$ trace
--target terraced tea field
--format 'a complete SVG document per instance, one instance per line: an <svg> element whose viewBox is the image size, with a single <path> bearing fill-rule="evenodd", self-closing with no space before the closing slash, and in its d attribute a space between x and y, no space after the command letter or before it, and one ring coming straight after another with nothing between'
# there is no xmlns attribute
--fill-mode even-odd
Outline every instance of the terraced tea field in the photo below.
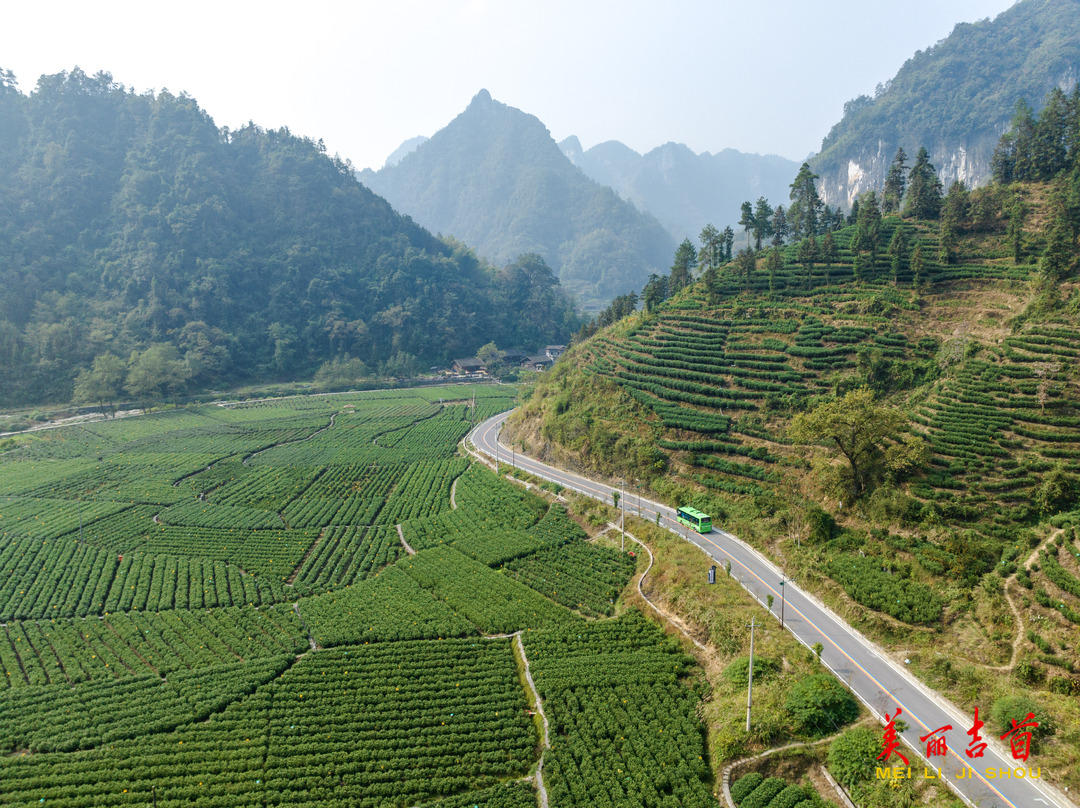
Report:
<svg viewBox="0 0 1080 808"><path fill-rule="evenodd" d="M707 805L712 781L699 744L672 741L610 759L609 734L648 738L650 722L682 727L701 739L693 692L680 681L693 663L635 611L613 619L613 604L635 570L633 558L593 544L565 511L459 456L458 443L474 422L511 407L515 389L497 386L472 388L390 391L196 408L57 430L36 437L0 458L0 782L4 805L315 806L537 806L535 767L542 753L554 757L550 806L573 806L583 785L571 765L602 772L612 764L633 774L633 785L603 776L605 793L629 805ZM528 707L536 698L524 678L520 633L527 653L541 657L537 674L543 698L572 700L557 720L580 726L569 745L546 748ZM648 712L621 714L617 723L587 725L597 709L625 697ZM605 656L580 652L594 631ZM576 685L559 671L580 671Z"/></svg>

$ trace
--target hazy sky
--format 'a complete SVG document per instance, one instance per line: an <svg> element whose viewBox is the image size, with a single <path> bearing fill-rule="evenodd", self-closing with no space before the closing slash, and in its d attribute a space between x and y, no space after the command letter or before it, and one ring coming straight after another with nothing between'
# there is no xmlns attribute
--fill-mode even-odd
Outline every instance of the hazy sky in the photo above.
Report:
<svg viewBox="0 0 1080 808"><path fill-rule="evenodd" d="M462 110L481 87L495 98L539 117L558 140L576 133L585 147L615 139L643 152L668 141L682 141L698 152L733 148L800 159L815 151L847 101L891 77L909 56L947 36L956 22L994 17L1014 0L662 0L395 0L297 3L255 2L85 2L5 3L0 38L0 67L14 71L24 92L32 91L39 75L79 67L91 74L103 69L131 89L187 91L222 125L236 127L251 120L267 128L286 125L295 133L323 139L328 147L361 167L378 167L405 138L433 134Z"/></svg>

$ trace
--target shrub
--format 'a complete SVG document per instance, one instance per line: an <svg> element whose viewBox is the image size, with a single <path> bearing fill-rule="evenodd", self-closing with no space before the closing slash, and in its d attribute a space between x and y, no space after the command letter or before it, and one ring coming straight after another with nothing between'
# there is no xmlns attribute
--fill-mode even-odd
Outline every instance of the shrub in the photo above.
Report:
<svg viewBox="0 0 1080 808"><path fill-rule="evenodd" d="M866 727L856 727L845 732L831 743L828 752L828 765L830 771L842 785L848 788L859 782L867 781L873 778L876 759L883 747L881 733Z"/></svg>
<svg viewBox="0 0 1080 808"><path fill-rule="evenodd" d="M763 782L764 778L762 774L758 772L751 772L738 779L731 787L730 791L733 801L738 805L758 787Z"/></svg>
<svg viewBox="0 0 1080 808"><path fill-rule="evenodd" d="M991 708L990 715L993 729L999 736L1011 730L1013 718L1021 723L1029 713L1033 713L1039 726L1032 730L1033 741L1044 738L1054 733L1054 728L1046 711L1032 699L1026 696L1007 696L995 700Z"/></svg>
<svg viewBox="0 0 1080 808"><path fill-rule="evenodd" d="M822 735L835 730L858 717L858 706L853 696L832 676L825 674L816 674L803 679L792 688L785 702L785 707L802 730L813 735Z"/></svg>
<svg viewBox="0 0 1080 808"><path fill-rule="evenodd" d="M738 685L746 682L748 678L749 657L738 657L726 666L723 672L724 677L729 681ZM754 656L754 673L755 679L764 678L777 671L779 666L776 661L766 657Z"/></svg>
<svg viewBox="0 0 1080 808"><path fill-rule="evenodd" d="M767 808L771 802L788 784L782 779L775 777L770 777L762 782L749 796L744 799L738 808Z"/></svg>

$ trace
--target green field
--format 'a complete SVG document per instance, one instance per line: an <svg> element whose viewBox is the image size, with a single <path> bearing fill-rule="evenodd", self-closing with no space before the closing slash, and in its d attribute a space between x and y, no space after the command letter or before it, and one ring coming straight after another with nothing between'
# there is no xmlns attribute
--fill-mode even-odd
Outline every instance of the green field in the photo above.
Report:
<svg viewBox="0 0 1080 808"><path fill-rule="evenodd" d="M62 429L35 436L0 457L0 778L4 806L272 806L537 806L534 770L542 754L551 767L550 805L582 805L581 798L628 805L705 805L713 788L693 691L682 681L694 664L635 611L614 619L612 605L634 572L633 560L593 543L564 510L498 477L460 454L457 446L474 422L511 407L517 390L500 385L470 388L388 391L203 407ZM549 748L543 747L514 634L522 632L541 696L560 730ZM597 719L611 704L633 702L612 721ZM686 729L656 740L655 726Z"/></svg>

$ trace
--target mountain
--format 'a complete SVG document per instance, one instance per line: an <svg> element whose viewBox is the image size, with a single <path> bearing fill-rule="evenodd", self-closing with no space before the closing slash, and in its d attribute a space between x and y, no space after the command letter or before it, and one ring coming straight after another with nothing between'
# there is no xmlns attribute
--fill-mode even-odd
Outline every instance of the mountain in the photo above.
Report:
<svg viewBox="0 0 1080 808"><path fill-rule="evenodd" d="M947 38L910 58L887 84L879 87L875 97L861 96L846 103L843 117L824 138L820 153L810 161L812 169L821 177L821 194L826 204L848 206L863 190L880 189L898 147L903 147L910 160L921 145L927 148L945 186L962 179L969 187L987 182L992 154L1001 134L1006 131L1018 98L1038 109L1049 90L1056 86L1068 91L1080 76L1080 0L1023 0L991 20L958 24Z"/></svg>
<svg viewBox="0 0 1080 808"><path fill-rule="evenodd" d="M360 172L361 181L429 229L461 238L488 259L500 265L526 253L538 253L557 273L563 286L589 305L601 305L620 293L640 290L650 273L667 271L676 243L655 218L642 213L611 190L591 180L571 164L539 119L494 100L486 90L480 91L459 116L395 165Z"/></svg>
<svg viewBox="0 0 1080 808"><path fill-rule="evenodd" d="M613 189L640 209L652 213L678 242L687 237L695 240L705 224L712 223L722 230L726 224L737 229L741 202L764 196L774 204L787 204L790 183L799 170L796 162L774 155L763 156L726 149L716 154L706 152L697 154L683 144L669 142L642 155L617 141L601 143L585 151L576 137L571 136L559 144L565 155L590 178Z"/></svg>
<svg viewBox="0 0 1080 808"><path fill-rule="evenodd" d="M182 358L193 386L311 375L322 362L348 355L372 365L393 359L398 367L468 355L490 340L506 346L565 341L578 321L550 270L533 259L495 272L464 247L439 240L356 181L352 166L325 153L320 143L252 125L233 131L219 128L189 95L135 94L102 73L92 77L76 70L42 78L30 95L21 94L9 72L0 75L0 405L70 400L74 376L102 354L125 357L164 342Z"/></svg>
<svg viewBox="0 0 1080 808"><path fill-rule="evenodd" d="M841 225L813 239L711 268L671 299L621 319L568 351L503 428L503 445L528 445L532 455L564 468L587 468L614 489L626 480L660 502L691 506L711 515L714 526L738 535L906 664L914 674L967 711L1007 694L1045 708L1054 726L1074 726L1080 655L1080 363L1080 141L1072 138L1068 166L1047 183L991 184L963 196L957 189L942 220L870 216L871 203L862 204L858 224ZM1079 746L1065 737L1046 741L1040 752L1055 764L1057 783L1075 788ZM1029 216L1019 225L1016 200L1021 199ZM736 561L727 574L746 576ZM890 804L867 796L862 805Z"/></svg>
<svg viewBox="0 0 1080 808"><path fill-rule="evenodd" d="M412 152L428 140L426 136L421 135L409 139L404 142L393 152L388 156L385 162L385 166L393 166L398 164L404 157Z"/></svg>

